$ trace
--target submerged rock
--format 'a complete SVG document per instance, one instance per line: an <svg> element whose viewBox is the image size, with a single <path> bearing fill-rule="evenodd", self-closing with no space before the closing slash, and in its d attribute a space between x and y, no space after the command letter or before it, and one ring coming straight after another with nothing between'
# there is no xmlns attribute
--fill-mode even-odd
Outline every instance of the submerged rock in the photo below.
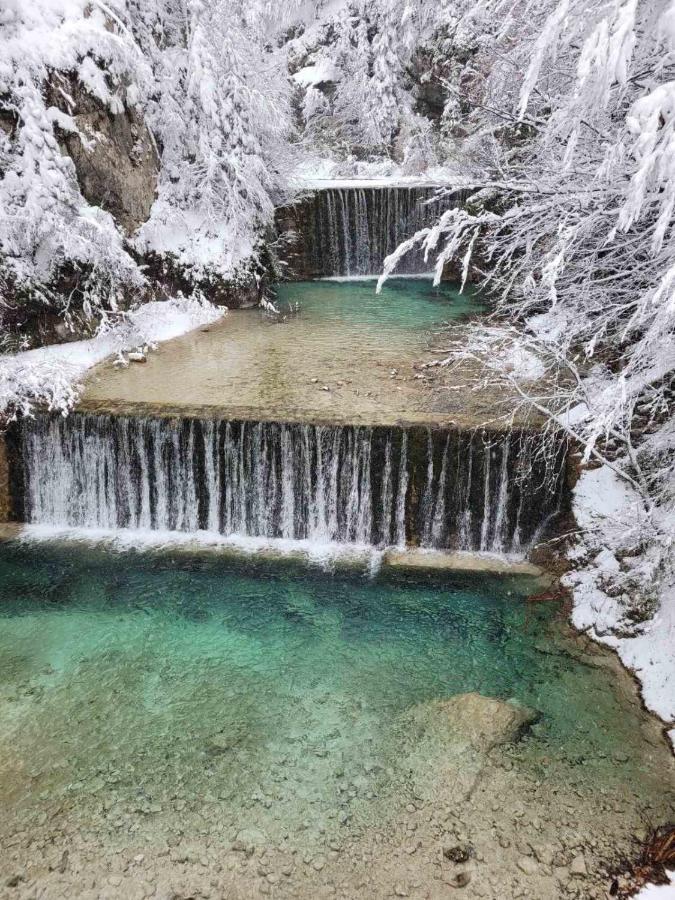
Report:
<svg viewBox="0 0 675 900"><path fill-rule="evenodd" d="M241 829L237 834L232 846L233 851L243 852L250 854L263 847L268 843L267 835L262 830L253 827Z"/></svg>
<svg viewBox="0 0 675 900"><path fill-rule="evenodd" d="M525 734L530 726L539 719L539 712L511 700L505 701L500 699L484 696L474 691L454 696L446 700L435 701L416 708L415 718L424 720L431 728L447 731L448 740L468 744L477 750L486 752L496 745L516 742Z"/></svg>

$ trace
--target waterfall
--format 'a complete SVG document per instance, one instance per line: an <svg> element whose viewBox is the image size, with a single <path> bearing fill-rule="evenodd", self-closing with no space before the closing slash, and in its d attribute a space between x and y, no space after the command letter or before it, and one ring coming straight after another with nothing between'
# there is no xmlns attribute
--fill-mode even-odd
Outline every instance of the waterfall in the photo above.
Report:
<svg viewBox="0 0 675 900"><path fill-rule="evenodd" d="M222 534L384 546L414 544L437 548L497 551L525 550L549 519L563 507L566 495L563 473L564 450L542 453L542 435L518 430L506 434L449 430L383 428L105 416L73 414L67 418L42 414L23 422L21 434L24 475L24 518L31 523L80 528L172 530L182 532L203 530Z"/></svg>
<svg viewBox="0 0 675 900"><path fill-rule="evenodd" d="M435 200L436 190L432 188L408 187L391 187L387 188L336 188L317 191L312 200L307 203L308 217L304 229L304 243L308 260L304 268L311 271L314 276L360 276L378 274L382 271L384 259L405 240L437 219L444 210L464 202L465 196L461 194ZM431 264L425 261L421 252L415 251L405 255L396 269L401 274L419 274L430 270Z"/></svg>

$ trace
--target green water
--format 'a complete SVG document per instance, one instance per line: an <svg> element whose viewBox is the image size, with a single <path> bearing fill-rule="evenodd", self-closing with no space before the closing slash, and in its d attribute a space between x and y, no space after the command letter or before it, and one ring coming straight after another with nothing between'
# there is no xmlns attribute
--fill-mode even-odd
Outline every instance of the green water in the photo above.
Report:
<svg viewBox="0 0 675 900"><path fill-rule="evenodd" d="M445 282L435 287L430 278L393 278L386 282L380 294L376 294L376 280L319 281L281 284L277 286L277 304L282 312L287 314L291 311L309 322L332 323L353 326L379 327L385 329L406 329L423 330L485 311L485 306L469 287L461 294L456 284Z"/></svg>
<svg viewBox="0 0 675 900"><path fill-rule="evenodd" d="M639 746L635 720L612 693L608 674L568 655L555 605L524 603L532 584L514 579L411 579L302 569L295 565L240 563L214 558L128 553L66 545L6 546L0 547L0 797L8 818L26 824L52 806L92 830L173 826L177 815L184 826L233 833L240 827L255 826L277 836L307 830L315 834L384 819L415 793L413 768L420 765L418 746L411 742L407 717L418 704L468 691L518 700L541 711L541 719L523 744L534 759L586 766L597 777L615 778L612 752Z"/></svg>

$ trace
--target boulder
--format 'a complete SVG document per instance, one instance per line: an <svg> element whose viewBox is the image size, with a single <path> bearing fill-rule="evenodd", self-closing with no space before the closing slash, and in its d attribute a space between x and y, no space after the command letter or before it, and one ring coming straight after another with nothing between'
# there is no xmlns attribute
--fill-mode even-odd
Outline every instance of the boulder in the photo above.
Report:
<svg viewBox="0 0 675 900"><path fill-rule="evenodd" d="M511 700L503 700L482 695L476 692L471 692L453 696L448 699L425 704L424 717L433 725L447 733L448 739L469 745L479 751L486 752L496 745L517 742L540 716L538 712Z"/></svg>

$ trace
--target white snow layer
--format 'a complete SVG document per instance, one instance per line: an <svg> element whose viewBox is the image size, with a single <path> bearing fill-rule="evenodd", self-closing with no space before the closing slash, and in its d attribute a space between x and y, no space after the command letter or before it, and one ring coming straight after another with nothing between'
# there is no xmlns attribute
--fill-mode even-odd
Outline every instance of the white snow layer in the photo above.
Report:
<svg viewBox="0 0 675 900"><path fill-rule="evenodd" d="M668 723L675 726L675 584L671 582L660 592L658 609L652 618L637 625L628 619L620 597L610 596L604 589L608 580L621 569L621 564L610 548L618 546L632 533L638 534L645 514L637 494L608 467L584 471L574 491L574 510L578 524L584 533L583 542L576 549L576 559L590 555L592 561L565 576L566 583L572 587L574 596L573 624L580 630L587 632L595 639L615 649L626 667L633 671L639 680L645 705ZM675 727L668 732L675 746Z"/></svg>
<svg viewBox="0 0 675 900"><path fill-rule="evenodd" d="M88 369L108 357L144 345L152 346L219 319L227 310L223 307L216 307L202 299L177 297L168 300L150 302L129 313L115 325L107 327L92 339L53 345L33 350L0 356L0 415L14 411L30 415L34 404L44 405L65 414L78 399L80 387L80 381Z"/></svg>
<svg viewBox="0 0 675 900"><path fill-rule="evenodd" d="M314 64L307 66L295 73L292 77L295 82L302 87L316 86L323 83L336 82L341 79L341 71L334 63L329 60L322 60Z"/></svg>
<svg viewBox="0 0 675 900"><path fill-rule="evenodd" d="M635 900L675 900L675 872L669 872L670 881L670 885L656 885L650 884L645 886L636 896Z"/></svg>

